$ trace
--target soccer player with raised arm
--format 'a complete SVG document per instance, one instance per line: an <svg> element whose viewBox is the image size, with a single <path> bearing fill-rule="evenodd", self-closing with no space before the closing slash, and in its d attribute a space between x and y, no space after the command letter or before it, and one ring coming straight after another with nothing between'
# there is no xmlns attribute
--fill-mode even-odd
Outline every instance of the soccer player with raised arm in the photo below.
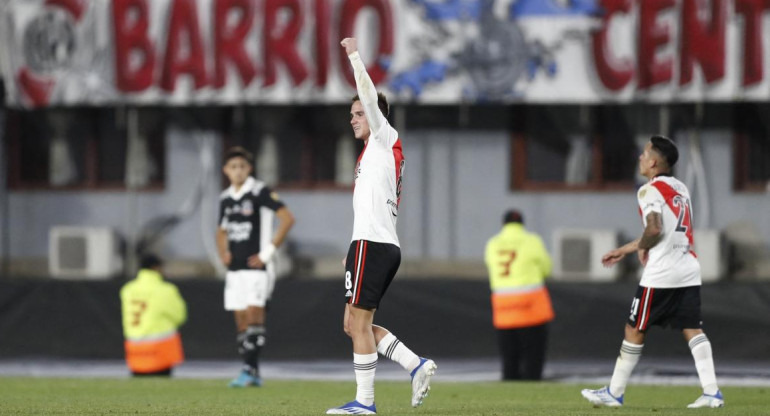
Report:
<svg viewBox="0 0 770 416"><path fill-rule="evenodd" d="M387 121L388 103L383 93L377 93L358 52L356 38L346 38L340 41L353 67L358 94L352 100L350 115L355 138L363 140L365 145L356 165L353 199L354 221L352 240L347 256L343 261L345 268L344 292L346 301L343 324L345 333L352 337L354 368L357 386L355 400L338 407L329 409L326 414L377 414L374 399L374 377L379 353L398 363L411 374L412 382L411 406L418 407L430 390L430 380L437 367L433 360L422 358L415 354L386 329L373 324L374 313L398 269L401 258L399 242L396 232L396 222L400 200L401 183L404 166L401 142L397 132Z"/></svg>
<svg viewBox="0 0 770 416"><path fill-rule="evenodd" d="M724 400L716 381L711 344L702 329L700 304L701 268L693 248L692 211L689 191L683 183L672 176L672 169L678 159L678 150L671 140L662 136L652 136L639 158L639 173L650 180L638 190L637 196L644 229L641 237L604 255L602 261L605 267L610 267L629 254L636 253L644 269L625 328L625 335L609 386L596 390L582 389L582 396L596 406L622 407L625 389L631 374L641 356L647 330L653 325L679 329L688 343L704 393L687 408L712 408L724 406Z"/></svg>

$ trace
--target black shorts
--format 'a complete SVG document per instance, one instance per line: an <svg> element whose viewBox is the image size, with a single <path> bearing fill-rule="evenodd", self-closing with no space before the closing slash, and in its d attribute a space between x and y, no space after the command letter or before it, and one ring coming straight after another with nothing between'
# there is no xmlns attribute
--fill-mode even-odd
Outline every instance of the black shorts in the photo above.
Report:
<svg viewBox="0 0 770 416"><path fill-rule="evenodd" d="M700 286L694 286L678 288L651 288L639 286L632 303L631 312L627 323L643 333L650 327L654 325L676 329L700 329L702 325L700 308L701 304L700 291Z"/></svg>
<svg viewBox="0 0 770 416"><path fill-rule="evenodd" d="M378 308L380 301L394 277L399 267L401 259L400 247L392 244L372 242L365 240L358 240L351 243L346 260L346 269L344 285L346 303L361 306L368 309Z"/></svg>

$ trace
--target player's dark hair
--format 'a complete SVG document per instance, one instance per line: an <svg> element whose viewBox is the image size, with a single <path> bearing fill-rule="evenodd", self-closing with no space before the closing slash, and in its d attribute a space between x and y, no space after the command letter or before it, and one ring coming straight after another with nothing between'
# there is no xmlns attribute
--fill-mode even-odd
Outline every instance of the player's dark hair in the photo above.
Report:
<svg viewBox="0 0 770 416"><path fill-rule="evenodd" d="M651 137L650 141L652 144L652 148L656 150L665 160L670 171L678 160L679 154L676 144L670 139L661 135L656 135Z"/></svg>
<svg viewBox="0 0 770 416"><path fill-rule="evenodd" d="M389 104L386 97L384 93L378 92L377 96L378 98L378 106L384 116L387 118L389 114ZM358 93L352 98L351 103L353 103L360 100Z"/></svg>
<svg viewBox="0 0 770 416"><path fill-rule="evenodd" d="M517 223L524 224L523 216L520 211L513 209L506 211L503 217L503 224Z"/></svg>
<svg viewBox="0 0 770 416"><path fill-rule="evenodd" d="M149 269L161 266L162 262L160 258L153 254L147 254L143 255L140 261L140 269Z"/></svg>
<svg viewBox="0 0 770 416"><path fill-rule="evenodd" d="M227 150L228 151L225 153L224 162L225 165L231 159L238 157L244 158L249 164L253 165L253 154L244 148L240 146L235 146Z"/></svg>

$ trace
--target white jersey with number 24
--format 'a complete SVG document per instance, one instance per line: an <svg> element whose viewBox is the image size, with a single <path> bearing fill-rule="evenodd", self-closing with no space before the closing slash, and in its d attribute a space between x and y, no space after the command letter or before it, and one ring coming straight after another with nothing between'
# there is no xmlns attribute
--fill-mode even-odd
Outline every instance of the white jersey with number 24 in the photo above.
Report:
<svg viewBox="0 0 770 416"><path fill-rule="evenodd" d="M675 288L701 285L701 272L700 265L695 254L693 244L693 229L692 210L689 191L683 183L674 177L661 175L654 178L639 189L637 194L640 212L642 217L643 225L646 226L648 213L655 212L661 215L662 221L663 237L655 246L650 249L648 262L643 271L640 283L641 286L657 288Z"/></svg>

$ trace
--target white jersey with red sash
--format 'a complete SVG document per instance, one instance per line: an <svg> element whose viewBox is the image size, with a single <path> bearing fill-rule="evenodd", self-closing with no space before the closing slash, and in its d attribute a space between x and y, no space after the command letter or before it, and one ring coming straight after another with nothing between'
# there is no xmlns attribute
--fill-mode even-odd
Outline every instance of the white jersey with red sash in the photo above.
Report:
<svg viewBox="0 0 770 416"><path fill-rule="evenodd" d="M405 163L398 133L389 123L378 107L378 98L374 85L369 77L358 53L355 52L349 56L353 68L360 100L370 127L370 135L367 143L358 160L355 171L355 180L353 201L354 213L354 223L352 241L365 240L373 242L393 244L400 247L396 229L396 225L401 194L402 178Z"/></svg>
<svg viewBox="0 0 770 416"><path fill-rule="evenodd" d="M371 139L360 156L356 167L353 203L354 207L354 223L352 241L361 240L393 244L399 247L399 242L396 230L398 212L401 176L404 159L402 155L401 144L397 137L397 133L389 124L385 124L379 133L385 137Z"/></svg>
<svg viewBox="0 0 770 416"><path fill-rule="evenodd" d="M645 287L662 288L674 288L701 285L701 276L700 265L693 249L693 231L692 210L689 191L682 182L671 176L657 176L639 189L637 196L643 224L646 228L647 215L652 212L661 214L663 236L656 246L650 249L648 262L643 271L640 285Z"/></svg>

